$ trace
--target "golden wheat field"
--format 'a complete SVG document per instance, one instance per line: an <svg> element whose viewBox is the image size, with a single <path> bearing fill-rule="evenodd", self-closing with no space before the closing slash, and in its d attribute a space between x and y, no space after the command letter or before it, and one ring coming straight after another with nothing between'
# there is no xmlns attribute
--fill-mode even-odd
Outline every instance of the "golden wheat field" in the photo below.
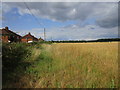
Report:
<svg viewBox="0 0 120 90"><path fill-rule="evenodd" d="M117 78L118 72L118 43L116 42L112 42L114 43L59 43L58 45L58 43L50 45L43 45L43 49L46 53L46 56L43 57L45 57L49 56L47 59L50 57L53 60L44 63L48 63L42 66L40 65L35 68L39 70L41 68L43 69L39 71L42 73L40 75L41 77L33 87L40 88L50 87L57 88L55 87L62 88L104 88L117 87L118 77ZM43 65L42 61L41 62Z"/></svg>
<svg viewBox="0 0 120 90"><path fill-rule="evenodd" d="M37 62L30 66L28 67L26 71L26 74L21 78L17 84L14 84L18 87L40 88L114 88L118 86L118 42L106 42L101 43L62 43L44 44L43 43L42 48L32 48L32 54L29 58L29 62Z"/></svg>

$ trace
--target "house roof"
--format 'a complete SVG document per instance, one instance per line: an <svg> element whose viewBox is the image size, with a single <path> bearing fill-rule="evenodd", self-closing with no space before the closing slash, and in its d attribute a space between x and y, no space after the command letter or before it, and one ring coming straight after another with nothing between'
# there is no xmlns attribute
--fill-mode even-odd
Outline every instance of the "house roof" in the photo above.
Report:
<svg viewBox="0 0 120 90"><path fill-rule="evenodd" d="M38 40L37 38L32 35L31 35L30 31L28 34L22 37L22 39L25 38L30 38Z"/></svg>
<svg viewBox="0 0 120 90"><path fill-rule="evenodd" d="M45 40L40 37L38 40L43 41Z"/></svg>
<svg viewBox="0 0 120 90"><path fill-rule="evenodd" d="M0 34L5 35L13 35L21 37L21 36L12 31L7 28L9 27L5 27L5 28L0 29Z"/></svg>
<svg viewBox="0 0 120 90"><path fill-rule="evenodd" d="M5 30L7 29L0 29L0 34L10 34Z"/></svg>

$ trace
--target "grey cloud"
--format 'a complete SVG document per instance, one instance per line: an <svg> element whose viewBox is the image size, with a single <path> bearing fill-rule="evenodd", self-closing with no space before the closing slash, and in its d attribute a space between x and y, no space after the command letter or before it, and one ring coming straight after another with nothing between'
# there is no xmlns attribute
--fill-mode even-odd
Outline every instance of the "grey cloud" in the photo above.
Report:
<svg viewBox="0 0 120 90"><path fill-rule="evenodd" d="M99 20L101 19L97 20L97 24L102 27L106 28L110 28L118 26L118 20L119 19L115 18L108 17L107 19L103 19Z"/></svg>
<svg viewBox="0 0 120 90"><path fill-rule="evenodd" d="M112 4L112 5L107 7L104 11L106 11L106 13L103 13L100 18L97 19L96 22L99 26L106 28L110 28L118 26L118 8L117 4Z"/></svg>
<svg viewBox="0 0 120 90"><path fill-rule="evenodd" d="M71 20L76 20L77 22L81 22L87 19L88 18L93 18L93 16L96 20L96 25L98 25L102 27L107 28L116 27L117 25L117 9L118 11L117 3L109 3L101 2L103 3L93 2L85 2L87 3L79 2L28 2L26 3L30 9L32 13L34 13L35 16L39 18L46 18L54 21L63 22ZM11 3L3 3L4 5L2 6L6 8L3 8L3 13L5 13L11 10L11 8L18 8L18 13L22 15L27 14L31 14L25 5L26 4L24 2L14 3L15 2Z"/></svg>

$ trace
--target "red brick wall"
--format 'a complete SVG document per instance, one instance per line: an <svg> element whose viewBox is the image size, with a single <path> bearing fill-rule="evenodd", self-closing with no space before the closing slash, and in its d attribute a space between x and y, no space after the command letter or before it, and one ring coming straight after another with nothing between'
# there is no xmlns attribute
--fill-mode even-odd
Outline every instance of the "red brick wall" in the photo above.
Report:
<svg viewBox="0 0 120 90"><path fill-rule="evenodd" d="M31 39L24 39L24 38L20 40L23 42L33 41L33 39L29 38Z"/></svg>
<svg viewBox="0 0 120 90"><path fill-rule="evenodd" d="M4 42L8 42L8 36L2 36L2 41Z"/></svg>

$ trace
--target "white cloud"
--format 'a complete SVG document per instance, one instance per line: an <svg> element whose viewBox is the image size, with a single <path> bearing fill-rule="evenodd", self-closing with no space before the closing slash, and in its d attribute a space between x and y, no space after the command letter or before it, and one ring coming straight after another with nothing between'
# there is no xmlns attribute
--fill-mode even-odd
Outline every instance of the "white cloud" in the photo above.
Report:
<svg viewBox="0 0 120 90"><path fill-rule="evenodd" d="M79 22L83 22L89 18L93 18L96 20L95 25L91 25L81 26L77 24L75 25L69 25L64 27L58 28L52 28L46 29L47 40L50 40L51 38L55 40L67 40L72 39L76 40L93 39L104 38L113 37L117 37L118 35L118 30L117 26L118 22L118 7L117 3L98 3L94 2L90 3L90 2L83 3L79 2L75 3L76 2L61 3L63 2L58 3L52 2L54 3L48 2L49 3L41 2L38 3L34 2L28 3L27 1L26 5L27 4L33 14L38 18L45 18L59 22L63 22L73 20ZM9 12L12 8L17 8L20 15L29 14L31 14L29 10L26 8L25 4L21 2L22 3L4 3L5 8L3 8L3 13ZM35 36L39 37L42 37L43 39L43 29L41 28L37 28L39 29L25 30L27 32L31 31L29 32L33 33ZM24 31L20 30L19 31L24 33L25 33Z"/></svg>
<svg viewBox="0 0 120 90"><path fill-rule="evenodd" d="M85 27L81 27L74 25L70 25L72 26L66 27L56 28L46 29L46 34L47 40L51 40L51 38L54 40L88 40L92 39L107 38L113 38L111 37L117 38L118 36L118 29L117 27L111 28L104 28L94 25L86 25ZM26 34L29 32L30 32L38 38L40 37L44 38L43 29L44 28L35 28L31 30L19 30L19 32L24 32L22 33L21 34L21 35Z"/></svg>
<svg viewBox="0 0 120 90"><path fill-rule="evenodd" d="M38 18L45 18L56 21L63 22L71 20L75 20L79 22L84 21L88 18L95 18L97 22L95 23L98 25L105 28L109 27L113 27L117 26L118 12L118 4L114 2L115 3L109 2L110 3L100 2L102 3L94 2L85 2L87 3L79 2L66 2L68 3L62 2L29 2L23 3L25 2L14 3L15 2L11 3L3 3L3 7L6 7L4 8L3 9L3 13L5 13L11 10L11 8L18 8L18 13L21 15L27 14L31 14L31 12ZM29 7L30 11L28 9ZM112 25L113 24L115 25Z"/></svg>

